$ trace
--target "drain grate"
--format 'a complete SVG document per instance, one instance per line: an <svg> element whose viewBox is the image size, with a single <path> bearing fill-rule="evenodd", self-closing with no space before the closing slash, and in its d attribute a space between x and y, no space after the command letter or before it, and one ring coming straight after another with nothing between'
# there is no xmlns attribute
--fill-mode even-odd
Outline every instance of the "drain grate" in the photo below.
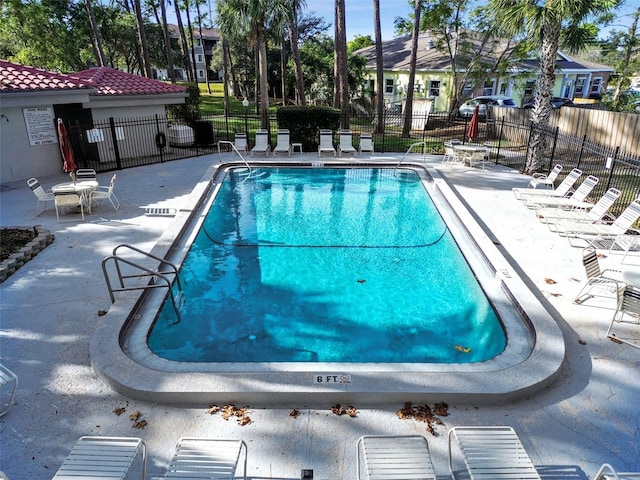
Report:
<svg viewBox="0 0 640 480"><path fill-rule="evenodd" d="M158 207L149 207L145 209L145 215L162 216L171 216L176 215L177 211L178 210L174 208Z"/></svg>

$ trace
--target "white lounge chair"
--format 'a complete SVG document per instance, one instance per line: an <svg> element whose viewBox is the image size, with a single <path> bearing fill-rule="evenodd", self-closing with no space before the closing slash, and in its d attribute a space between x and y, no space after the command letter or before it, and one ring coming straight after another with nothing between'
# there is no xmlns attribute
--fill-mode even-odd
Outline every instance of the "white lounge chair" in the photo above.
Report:
<svg viewBox="0 0 640 480"><path fill-rule="evenodd" d="M133 437L116 437L84 436L79 439L52 480L67 480L71 479L84 480L103 480L124 479L138 453L142 451L142 480L146 480L146 447L142 439Z"/></svg>
<svg viewBox="0 0 640 480"><path fill-rule="evenodd" d="M455 439L462 454L469 480L488 480L492 479L515 480L540 480L540 476L535 468L516 433L510 426L462 426L451 428L448 433L449 457L449 467L454 480L457 478L453 460L453 440Z"/></svg>
<svg viewBox="0 0 640 480"><path fill-rule="evenodd" d="M360 136L359 153L361 154L364 152L369 152L374 153L374 146L372 136L373 135L369 134L362 133Z"/></svg>
<svg viewBox="0 0 640 480"><path fill-rule="evenodd" d="M572 239L581 239L589 242L598 238L613 238L626 233L631 230L633 226L640 216L640 197L631 203L612 224L578 222L566 220L562 220L556 224L557 232L562 236L566 236L572 245Z"/></svg>
<svg viewBox="0 0 640 480"><path fill-rule="evenodd" d="M4 416L7 413L13 402L18 383L18 376L6 367L0 364L0 391L10 389L9 397L7 401L3 401L0 407L0 417ZM2 397L3 399L7 396L3 394Z"/></svg>
<svg viewBox="0 0 640 480"><path fill-rule="evenodd" d="M538 173L534 173L529 183L529 187L534 189L539 186L543 186L552 189L559 174L563 169L562 165L557 164L548 174Z"/></svg>
<svg viewBox="0 0 640 480"><path fill-rule="evenodd" d="M244 133L235 133L234 137L234 141L233 144L236 149L237 150L241 152L247 152L248 150L248 146L247 135Z"/></svg>
<svg viewBox="0 0 640 480"><path fill-rule="evenodd" d="M279 129L277 135L277 143L273 151L274 157L278 153L285 153L290 157L292 152L292 147L290 141L290 131L287 129Z"/></svg>
<svg viewBox="0 0 640 480"><path fill-rule="evenodd" d="M464 165L464 157L454 148L454 144L457 144L452 141L445 141L444 144L445 154L443 158L443 162L450 165ZM461 142L457 142L458 144Z"/></svg>
<svg viewBox="0 0 640 480"><path fill-rule="evenodd" d="M551 231L556 231L556 223L562 220L593 223L602 220L605 216L609 216L608 212L610 208L620 195L621 191L615 188L611 188L589 209L577 209L571 208L571 209L547 207L536 208L536 216L542 223L546 223Z"/></svg>
<svg viewBox="0 0 640 480"><path fill-rule="evenodd" d="M46 205L48 201L54 202L54 196L53 192L49 191L50 192L45 191L36 178L31 178L26 181L28 185L38 200L36 208L36 216L40 215L40 214L46 210ZM42 203L42 209L39 208Z"/></svg>
<svg viewBox="0 0 640 480"><path fill-rule="evenodd" d="M640 341L638 340L640 333L635 335L635 339L626 333L621 332L619 327L615 329L618 331L614 333L614 325L623 323L630 324L640 332L640 288L627 284L623 291L616 310L607 332L607 337L632 346L636 348L640 348Z"/></svg>
<svg viewBox="0 0 640 480"><path fill-rule="evenodd" d="M199 438L181 438L176 445L174 455L164 476L165 479L184 479L199 478L211 480L234 480L238 464L242 452L244 448L244 479L246 480L247 470L247 444L241 440L234 440Z"/></svg>
<svg viewBox="0 0 640 480"><path fill-rule="evenodd" d="M367 480L435 480L435 474L426 438L420 435L413 435L409 436L364 436L359 439L357 445L357 479L362 480L361 464L364 463L364 471Z"/></svg>
<svg viewBox="0 0 640 480"><path fill-rule="evenodd" d="M335 158L336 155L336 151L333 145L333 131L325 129L320 129L320 143L318 149L319 157L324 153L332 153Z"/></svg>
<svg viewBox="0 0 640 480"><path fill-rule="evenodd" d="M527 198L539 196L565 197L570 193L573 186L578 179L582 174L581 169L574 168L556 188L552 190L524 188L513 188L512 190L516 198L520 200Z"/></svg>
<svg viewBox="0 0 640 480"><path fill-rule="evenodd" d="M54 193L54 201L56 209L57 220L60 221L60 216L65 215L67 210L78 208L80 211L83 222L84 220L84 211L85 199L84 194L79 194L72 186L67 188L58 188Z"/></svg>
<svg viewBox="0 0 640 480"><path fill-rule="evenodd" d="M102 199L109 199L116 212L119 208L120 204L117 198L114 193L114 188L116 177L116 173L111 178L109 186L99 186L95 189L90 192L90 201L93 202Z"/></svg>
<svg viewBox="0 0 640 480"><path fill-rule="evenodd" d="M640 472L618 472L609 464L604 463L600 468L592 480L640 480Z"/></svg>
<svg viewBox="0 0 640 480"><path fill-rule="evenodd" d="M264 153L267 157L270 151L270 147L268 137L268 130L257 130L255 136L255 144L251 151L251 156L254 156L255 153Z"/></svg>
<svg viewBox="0 0 640 480"><path fill-rule="evenodd" d="M595 248L588 247L583 250L583 256L582 260L585 270L587 280L585 284L573 300L573 303L580 304L589 299L597 296L602 297L614 297L617 303L619 299L619 295L625 285L624 281L619 270L609 269L602 270L600 266L598 257Z"/></svg>
<svg viewBox="0 0 640 480"><path fill-rule="evenodd" d="M488 163L488 151L485 149L469 152L465 152L463 157L463 161L471 167L476 167L478 166L485 170L485 164Z"/></svg>
<svg viewBox="0 0 640 480"><path fill-rule="evenodd" d="M357 154L357 151L353 145L352 131L348 129L342 129L339 134L339 143L337 152L339 157L346 153L350 153Z"/></svg>
<svg viewBox="0 0 640 480"><path fill-rule="evenodd" d="M529 197L525 196L522 201L527 208L549 207L572 208L591 208L594 204L586 201L588 197L600 180L596 177L590 174L573 193L570 197L559 197L535 196Z"/></svg>

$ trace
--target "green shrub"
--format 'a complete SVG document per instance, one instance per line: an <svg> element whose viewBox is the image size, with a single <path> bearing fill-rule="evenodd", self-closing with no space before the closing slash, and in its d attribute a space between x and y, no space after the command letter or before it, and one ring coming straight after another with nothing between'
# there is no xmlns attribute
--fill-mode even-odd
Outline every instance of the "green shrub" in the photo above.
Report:
<svg viewBox="0 0 640 480"><path fill-rule="evenodd" d="M282 129L288 129L290 133L291 142L302 143L304 151L313 151L317 150L319 143L319 129L329 129L333 131L339 130L340 126L340 110L335 108L319 106L288 106L277 109L277 115L278 127Z"/></svg>

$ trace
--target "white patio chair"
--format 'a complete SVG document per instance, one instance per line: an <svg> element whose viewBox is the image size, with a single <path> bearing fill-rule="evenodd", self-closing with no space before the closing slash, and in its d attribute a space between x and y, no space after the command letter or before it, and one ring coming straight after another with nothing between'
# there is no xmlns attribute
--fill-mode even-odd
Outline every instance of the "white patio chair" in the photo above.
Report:
<svg viewBox="0 0 640 480"><path fill-rule="evenodd" d="M247 470L247 444L241 440L234 440L199 438L181 438L176 445L174 455L163 478L168 479L205 478L209 480L234 480L238 464L243 448L244 450L244 463L243 478L246 480Z"/></svg>
<svg viewBox="0 0 640 480"><path fill-rule="evenodd" d="M333 131L325 129L320 129L320 143L318 149L319 157L324 153L332 153L335 158L336 155L336 151L333 145Z"/></svg>
<svg viewBox="0 0 640 480"><path fill-rule="evenodd" d="M361 154L364 152L369 152L374 153L374 146L372 136L373 135L364 133L360 135L359 153Z"/></svg>
<svg viewBox="0 0 640 480"><path fill-rule="evenodd" d="M342 129L339 134L339 143L337 152L338 156L342 156L344 152L345 153L350 153L357 154L357 150L353 146L352 131L348 129Z"/></svg>
<svg viewBox="0 0 640 480"><path fill-rule="evenodd" d="M479 166L484 172L485 168L485 164L488 163L488 151L484 150L479 150L471 152L465 152L463 157L463 161L471 167L475 167Z"/></svg>
<svg viewBox="0 0 640 480"><path fill-rule="evenodd" d="M408 435L406 436L364 436L359 439L357 445L357 479L362 480L361 464L364 464L364 472L368 480L435 480L436 476L434 470L426 438L420 435Z"/></svg>
<svg viewBox="0 0 640 480"><path fill-rule="evenodd" d="M468 478L472 480L502 479L507 480L540 480L540 476L535 468L516 433L510 426L462 426L451 428L448 433L449 457L449 466L453 479L457 480L453 462L453 440L456 440L464 461Z"/></svg>
<svg viewBox="0 0 640 480"><path fill-rule="evenodd" d="M516 198L517 199L522 200L525 198L549 196L556 197L564 197L569 195L574 184L582 174L581 169L574 168L556 188L552 190L524 188L513 188L512 190Z"/></svg>
<svg viewBox="0 0 640 480"><path fill-rule="evenodd" d="M90 202L96 201L100 199L108 199L111 203L116 212L120 205L118 200L114 193L114 188L116 177L116 173L111 178L109 186L100 186L90 192Z"/></svg>
<svg viewBox="0 0 640 480"><path fill-rule="evenodd" d="M529 183L529 188L536 188L539 186L543 186L551 189L554 188L555 181L562 170L563 169L562 165L558 164L553 168L549 174L539 173L534 173Z"/></svg>
<svg viewBox="0 0 640 480"><path fill-rule="evenodd" d="M279 129L277 135L277 143L273 151L274 157L278 153L285 153L290 157L292 152L292 147L290 141L290 131L287 129Z"/></svg>
<svg viewBox="0 0 640 480"><path fill-rule="evenodd" d="M557 232L562 236L566 236L572 245L572 239L578 239L590 241L596 238L613 238L628 232L640 217L640 197L631 203L612 224L598 223L589 223L564 220L557 223L556 228Z"/></svg>
<svg viewBox="0 0 640 480"><path fill-rule="evenodd" d="M46 210L46 206L47 202L54 202L54 196L53 192L49 191L50 192L45 191L36 178L31 178L26 181L28 185L36 197L38 201L36 207L36 217ZM42 209L39 208L42 203Z"/></svg>
<svg viewBox="0 0 640 480"><path fill-rule="evenodd" d="M18 376L6 367L0 363L0 391L7 389L10 389L9 398L5 403L4 400L0 406L0 418L6 414L13 403L13 400L17 389L18 383ZM3 394L3 399L6 396Z"/></svg>
<svg viewBox="0 0 640 480"><path fill-rule="evenodd" d="M636 348L640 348L640 288L633 285L626 285L623 291L612 320L607 331L607 337L620 342L627 344ZM632 328L637 329L635 336L630 336L628 332L622 332L620 326L624 322L628 328L630 323ZM616 328L616 332L614 332L614 325L619 324Z"/></svg>
<svg viewBox="0 0 640 480"><path fill-rule="evenodd" d="M580 304L590 298L597 297L614 297L617 303L619 299L619 295L625 285L624 281L619 270L609 269L602 270L600 266L598 257L595 248L588 247L583 250L583 256L582 260L585 270L587 280L585 284L574 298L573 303Z"/></svg>
<svg viewBox="0 0 640 480"><path fill-rule="evenodd" d="M450 165L464 165L464 156L455 149L454 145L461 143L458 141L445 141L444 144L445 154L443 158L443 163Z"/></svg>
<svg viewBox="0 0 640 480"><path fill-rule="evenodd" d="M76 181L89 180L95 180L96 178L96 173L95 169L77 169L75 173Z"/></svg>
<svg viewBox="0 0 640 480"><path fill-rule="evenodd" d="M247 135L244 133L235 133L234 137L234 141L233 143L235 147L238 151L245 152L249 151L248 150L248 146Z"/></svg>
<svg viewBox="0 0 640 480"><path fill-rule="evenodd" d="M554 197L540 196L524 197L522 201L529 208L534 208L541 206L569 208L590 208L594 205L586 200L599 181L597 177L589 175L571 195L570 197Z"/></svg>
<svg viewBox="0 0 640 480"><path fill-rule="evenodd" d="M541 206L536 208L536 216L542 223L546 223L551 231L556 231L556 223L562 220L593 223L602 220L606 215L613 219L608 212L610 208L620 195L621 191L615 188L611 188L590 208L567 209Z"/></svg>
<svg viewBox="0 0 640 480"><path fill-rule="evenodd" d="M640 480L640 472L618 472L609 464L604 463L593 478L593 480Z"/></svg>
<svg viewBox="0 0 640 480"><path fill-rule="evenodd" d="M251 150L251 156L254 156L255 153L264 153L267 157L270 151L270 147L268 137L268 131L263 129L261 130L257 130L255 136L255 146Z"/></svg>
<svg viewBox="0 0 640 480"><path fill-rule="evenodd" d="M54 201L56 209L57 220L60 221L60 216L66 214L67 210L79 208L83 222L84 220L84 211L85 199L83 194L78 194L72 186L67 188L58 188L54 193Z"/></svg>
<svg viewBox="0 0 640 480"><path fill-rule="evenodd" d="M142 439L134 437L116 437L84 436L79 439L52 480L66 480L70 479L85 480L103 480L124 479L138 453L142 451L142 480L146 480L146 447Z"/></svg>

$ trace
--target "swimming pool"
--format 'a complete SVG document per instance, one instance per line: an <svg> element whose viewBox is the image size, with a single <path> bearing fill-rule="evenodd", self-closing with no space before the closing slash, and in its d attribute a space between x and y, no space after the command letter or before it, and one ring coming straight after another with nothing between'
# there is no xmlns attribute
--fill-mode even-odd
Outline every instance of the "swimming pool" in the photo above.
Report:
<svg viewBox="0 0 640 480"><path fill-rule="evenodd" d="M90 347L92 365L98 376L116 390L130 397L148 401L185 405L197 405L230 401L254 405L326 406L328 402L357 402L359 406L388 404L394 402L468 401L494 404L519 398L547 385L557 376L565 356L562 334L553 318L499 250L497 244L477 222L454 191L435 169L418 163L411 163L398 170L415 173L433 201L442 219L500 320L507 338L506 347L497 355L487 360L467 363L407 362L224 362L173 361L160 357L149 349L147 344L150 330L165 299L165 293L157 289L144 292L119 296L105 317L101 317ZM231 160L225 163L211 166L183 206L178 209L174 222L152 250L154 255L182 264L212 203L221 190L223 177L239 164ZM251 167L280 167L284 166L332 168L395 168L399 158L383 157L373 162L364 162L347 165L341 162L324 162L303 158L292 163L254 162Z"/></svg>
<svg viewBox="0 0 640 480"><path fill-rule="evenodd" d="M179 323L171 302L165 304L147 340L152 352L165 359L183 362L241 362L462 363L489 360L503 351L507 342L502 325L415 171L384 168L254 168L249 176L245 168L228 171L181 267L184 303Z"/></svg>

